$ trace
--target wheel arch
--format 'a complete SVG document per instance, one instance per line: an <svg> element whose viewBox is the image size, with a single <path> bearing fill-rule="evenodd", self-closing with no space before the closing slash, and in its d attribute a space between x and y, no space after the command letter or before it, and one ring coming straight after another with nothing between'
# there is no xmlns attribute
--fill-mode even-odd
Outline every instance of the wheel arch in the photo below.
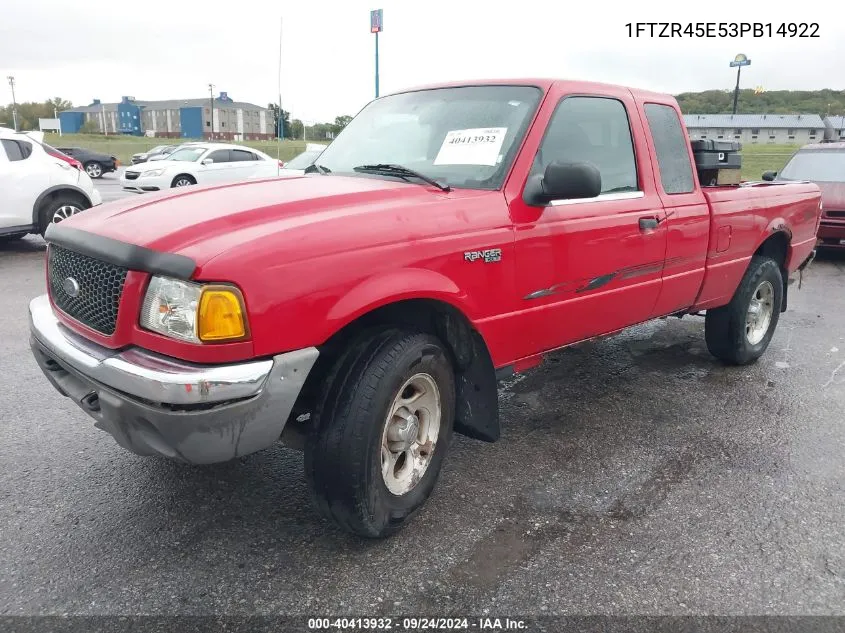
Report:
<svg viewBox="0 0 845 633"><path fill-rule="evenodd" d="M455 371L456 406L454 431L463 435L488 442L496 441L500 434L496 372L486 343L462 309L442 296L423 295L412 297L399 297L353 311L354 316L335 332L319 347L320 355L303 388L294 416L310 410L324 382L325 377L342 352L350 342L370 329L396 326L429 333L438 337L447 349Z"/></svg>
<svg viewBox="0 0 845 633"><path fill-rule="evenodd" d="M754 252L754 256L763 256L768 257L775 261L780 269L783 282L783 298L780 312L785 312L787 308L787 297L789 274L786 266L790 255L792 234L782 220L776 220L771 223Z"/></svg>
<svg viewBox="0 0 845 633"><path fill-rule="evenodd" d="M40 221L39 214L44 203L52 199L61 192L70 192L81 197L88 205L86 208L91 208L93 205L90 197L83 189L69 184L62 184L53 186L43 191L38 197L33 205L32 214L33 225L38 226Z"/></svg>

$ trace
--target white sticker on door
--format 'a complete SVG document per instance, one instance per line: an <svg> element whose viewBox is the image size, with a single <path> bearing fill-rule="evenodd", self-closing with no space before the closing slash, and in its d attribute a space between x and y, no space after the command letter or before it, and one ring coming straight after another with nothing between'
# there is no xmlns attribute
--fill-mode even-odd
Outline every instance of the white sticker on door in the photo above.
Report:
<svg viewBox="0 0 845 633"><path fill-rule="evenodd" d="M434 161L434 165L476 165L495 166L508 128L476 128L474 129L454 130L448 132Z"/></svg>

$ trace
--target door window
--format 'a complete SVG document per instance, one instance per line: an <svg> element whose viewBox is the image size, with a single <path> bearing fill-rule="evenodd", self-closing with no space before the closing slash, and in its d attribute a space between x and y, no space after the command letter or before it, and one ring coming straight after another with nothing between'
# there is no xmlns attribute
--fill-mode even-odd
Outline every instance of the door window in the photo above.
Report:
<svg viewBox="0 0 845 633"><path fill-rule="evenodd" d="M596 166L601 174L601 193L606 194L639 191L635 157L630 126L624 105L616 99L600 97L567 97L559 104L549 124L532 169L532 174L542 174L548 164L556 161L561 163L588 162Z"/></svg>
<svg viewBox="0 0 845 633"><path fill-rule="evenodd" d="M231 154L231 159L233 162L250 161L255 161L259 160L257 156L251 152L244 150L230 150Z"/></svg>
<svg viewBox="0 0 845 633"><path fill-rule="evenodd" d="M231 162L229 150L217 150L210 153L208 157L214 161L214 164L225 163Z"/></svg>

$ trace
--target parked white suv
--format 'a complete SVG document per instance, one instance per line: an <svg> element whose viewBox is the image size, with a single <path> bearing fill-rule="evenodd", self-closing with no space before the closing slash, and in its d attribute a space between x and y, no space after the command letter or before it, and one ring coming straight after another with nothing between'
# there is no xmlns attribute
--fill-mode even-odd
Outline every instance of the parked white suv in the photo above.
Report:
<svg viewBox="0 0 845 633"><path fill-rule="evenodd" d="M0 128L0 241L19 238L30 233L43 234L50 223L59 222L79 212L101 203L101 197L87 174L67 162L51 156L36 139L6 128Z"/></svg>
<svg viewBox="0 0 845 633"><path fill-rule="evenodd" d="M195 143L184 144L164 159L152 162L141 163L127 168L123 173L120 180L124 190L138 193L159 191L182 186L229 183L249 180L255 177L269 177L278 175L281 168L279 161L260 151L244 146L219 143Z"/></svg>

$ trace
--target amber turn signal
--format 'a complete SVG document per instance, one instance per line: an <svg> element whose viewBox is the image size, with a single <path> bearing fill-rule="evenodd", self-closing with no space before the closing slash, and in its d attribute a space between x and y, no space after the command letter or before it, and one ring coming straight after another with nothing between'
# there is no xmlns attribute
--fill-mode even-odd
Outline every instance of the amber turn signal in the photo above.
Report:
<svg viewBox="0 0 845 633"><path fill-rule="evenodd" d="M247 321L242 296L235 288L216 286L203 287L199 305L197 325L198 338L204 342L217 342L239 340L246 338L248 334Z"/></svg>

